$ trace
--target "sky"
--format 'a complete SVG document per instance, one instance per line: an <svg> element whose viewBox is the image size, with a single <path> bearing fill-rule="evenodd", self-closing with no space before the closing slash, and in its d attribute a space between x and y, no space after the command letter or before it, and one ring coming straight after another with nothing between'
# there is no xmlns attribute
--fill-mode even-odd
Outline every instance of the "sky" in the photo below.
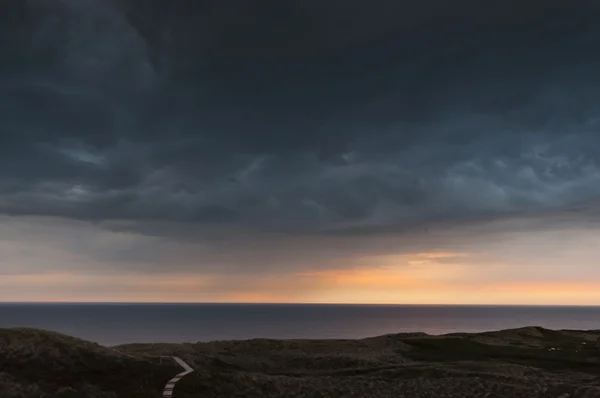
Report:
<svg viewBox="0 0 600 398"><path fill-rule="evenodd" d="M442 304L531 304L600 305L600 29L600 2L593 0L557 1L509 0L497 1L295 0L5 0L0 9L0 302L231 302Z"/></svg>

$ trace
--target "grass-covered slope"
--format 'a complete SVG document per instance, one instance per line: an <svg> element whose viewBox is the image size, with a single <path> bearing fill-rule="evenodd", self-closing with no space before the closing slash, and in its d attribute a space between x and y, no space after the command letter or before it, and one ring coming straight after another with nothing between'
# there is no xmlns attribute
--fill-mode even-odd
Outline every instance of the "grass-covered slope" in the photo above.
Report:
<svg viewBox="0 0 600 398"><path fill-rule="evenodd" d="M445 397L458 398L502 398L589 398L600 397L600 353L595 344L600 332L555 331L536 327L472 334L461 333L438 336L433 336L422 333L395 334L360 340L282 340L260 339L160 346L160 354L174 353L185 357L197 370L183 379L175 388L174 398L230 398L237 397L276 398L311 397L344 398L348 397L433 398ZM149 353L159 348L151 345L132 345L119 348L130 353Z"/></svg>
<svg viewBox="0 0 600 398"><path fill-rule="evenodd" d="M126 398L158 398L167 380L182 370L172 361L144 356L135 356L72 337L53 332L31 329L0 329L0 397L5 398Z"/></svg>
<svg viewBox="0 0 600 398"><path fill-rule="evenodd" d="M301 398L366 398L482 398L600 398L600 351L596 346L600 331L549 330L539 327L524 328L472 334L462 333L434 336L421 333L394 334L358 340L285 340L263 339L176 344L132 344L109 348L56 333L27 329L0 330L0 398L144 398L159 398L166 381L183 370L169 359L160 360L159 356L180 356L196 370L182 379L175 387L173 398Z"/></svg>

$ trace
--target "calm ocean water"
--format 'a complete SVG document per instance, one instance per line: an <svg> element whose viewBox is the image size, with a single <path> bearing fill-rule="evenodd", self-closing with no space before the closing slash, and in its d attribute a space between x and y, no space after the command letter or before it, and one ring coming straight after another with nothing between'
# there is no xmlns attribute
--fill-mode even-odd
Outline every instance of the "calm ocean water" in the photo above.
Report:
<svg viewBox="0 0 600 398"><path fill-rule="evenodd" d="M266 338L359 338L399 332L423 331L432 334L440 334L454 332L473 332L534 325L555 329L567 328L576 329L600 329L600 307L484 306L348 305L291 305L269 304L0 304L0 328L15 327L32 327L53 330L97 342L104 345L113 345L135 342L190 342L231 339Z"/></svg>

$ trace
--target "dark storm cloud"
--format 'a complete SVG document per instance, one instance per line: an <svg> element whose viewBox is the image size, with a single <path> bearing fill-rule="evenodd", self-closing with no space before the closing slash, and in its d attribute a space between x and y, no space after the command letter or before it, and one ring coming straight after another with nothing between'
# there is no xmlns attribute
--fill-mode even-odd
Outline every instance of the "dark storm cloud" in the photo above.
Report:
<svg viewBox="0 0 600 398"><path fill-rule="evenodd" d="M302 230L416 226L439 221L479 218L539 210L557 210L583 203L593 203L600 195L600 90L597 85L600 67L600 12L597 2L466 2L407 2L276 1L54 1L5 1L0 18L0 210L6 214L49 215L97 221L112 219L179 221Z"/></svg>

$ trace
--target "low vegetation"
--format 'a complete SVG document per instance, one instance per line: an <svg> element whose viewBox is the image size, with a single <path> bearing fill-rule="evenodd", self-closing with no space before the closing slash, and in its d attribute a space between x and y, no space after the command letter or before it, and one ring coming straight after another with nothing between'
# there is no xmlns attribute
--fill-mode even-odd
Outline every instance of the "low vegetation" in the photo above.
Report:
<svg viewBox="0 0 600 398"><path fill-rule="evenodd" d="M333 398L359 397L430 398L450 397L463 398L474 397L581 398L600 397L600 351L596 346L600 331L549 330L539 327L524 328L474 334L458 333L436 336L421 333L395 334L359 340L283 340L261 339L178 344L134 344L108 348L56 333L27 329L0 330L0 388L2 398L67 398L127 398L160 397L162 388L169 378L182 371L172 362L159 356L179 356L195 368L194 372L182 379L175 387L174 398L290 397Z"/></svg>
<svg viewBox="0 0 600 398"><path fill-rule="evenodd" d="M5 398L116 398L120 397L143 398L157 398L162 396L161 391L168 379L182 370L172 361L163 361L159 358L146 356L135 356L116 350L57 333L32 329L0 329L0 397Z"/></svg>

